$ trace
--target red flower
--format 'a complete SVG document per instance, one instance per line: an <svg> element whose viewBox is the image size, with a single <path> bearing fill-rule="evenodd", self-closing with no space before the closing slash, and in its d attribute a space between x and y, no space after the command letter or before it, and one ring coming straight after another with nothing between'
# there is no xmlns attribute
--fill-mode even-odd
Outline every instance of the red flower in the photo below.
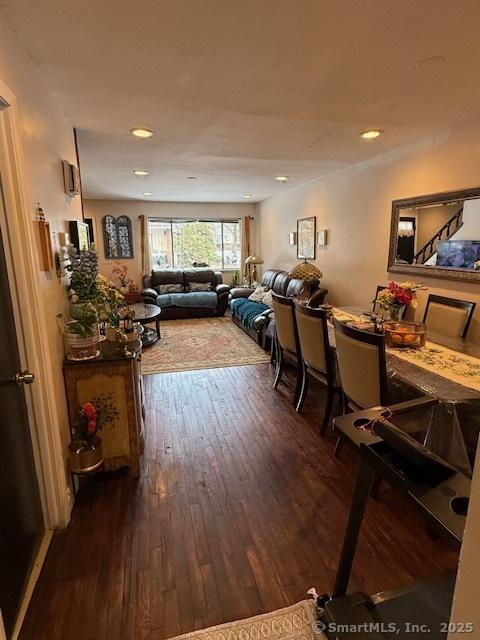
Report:
<svg viewBox="0 0 480 640"><path fill-rule="evenodd" d="M89 420L87 424L87 431L89 435L92 435L96 430L96 422L94 418L93 420Z"/></svg>
<svg viewBox="0 0 480 640"><path fill-rule="evenodd" d="M82 411L89 421L94 420L95 420L96 416L96 411L95 407L92 403L88 402L83 405L82 410Z"/></svg>
<svg viewBox="0 0 480 640"><path fill-rule="evenodd" d="M403 305L409 305L412 299L412 296L410 292L406 290L401 289L396 293L396 297L399 303Z"/></svg>
<svg viewBox="0 0 480 640"><path fill-rule="evenodd" d="M389 283L388 290L394 294L396 302L400 305L409 305L412 300L413 295L410 289L406 289L401 287L393 281Z"/></svg>

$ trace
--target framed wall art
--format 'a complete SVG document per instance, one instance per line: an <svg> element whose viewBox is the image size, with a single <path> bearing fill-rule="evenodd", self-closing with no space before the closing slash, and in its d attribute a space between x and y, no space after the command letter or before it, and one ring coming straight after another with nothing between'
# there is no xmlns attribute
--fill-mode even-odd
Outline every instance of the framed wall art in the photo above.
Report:
<svg viewBox="0 0 480 640"><path fill-rule="evenodd" d="M300 259L311 260L315 259L316 251L316 217L310 217L297 220L297 258Z"/></svg>
<svg viewBox="0 0 480 640"><path fill-rule="evenodd" d="M105 259L114 259L121 258L126 259L134 257L133 248L133 239L131 219L128 216L122 215L117 218L111 215L105 215L102 220Z"/></svg>

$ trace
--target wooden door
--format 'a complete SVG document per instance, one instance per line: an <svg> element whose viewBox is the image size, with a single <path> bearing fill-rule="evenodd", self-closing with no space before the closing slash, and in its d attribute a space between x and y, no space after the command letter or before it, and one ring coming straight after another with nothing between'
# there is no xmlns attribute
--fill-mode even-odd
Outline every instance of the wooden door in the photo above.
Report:
<svg viewBox="0 0 480 640"><path fill-rule="evenodd" d="M26 405L24 381L15 381L16 374L21 374L20 360L2 236L0 228L0 515L0 607L8 638L12 632L23 595L44 530L42 511ZM4 201L0 183L0 207L4 209Z"/></svg>

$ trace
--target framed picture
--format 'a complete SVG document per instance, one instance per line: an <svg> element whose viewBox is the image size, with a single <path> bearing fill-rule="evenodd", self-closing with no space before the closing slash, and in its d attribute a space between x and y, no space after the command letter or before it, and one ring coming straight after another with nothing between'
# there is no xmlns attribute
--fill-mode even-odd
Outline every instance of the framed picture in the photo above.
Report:
<svg viewBox="0 0 480 640"><path fill-rule="evenodd" d="M306 218L297 220L297 259L315 259L316 251L316 218L313 217Z"/></svg>
<svg viewBox="0 0 480 640"><path fill-rule="evenodd" d="M89 235L90 243L94 243L95 241L94 226L94 222L92 218L84 218L84 222L88 225L89 231Z"/></svg>
<svg viewBox="0 0 480 640"><path fill-rule="evenodd" d="M320 229L318 232L317 239L317 243L319 246L323 246L327 244L327 230L325 229Z"/></svg>

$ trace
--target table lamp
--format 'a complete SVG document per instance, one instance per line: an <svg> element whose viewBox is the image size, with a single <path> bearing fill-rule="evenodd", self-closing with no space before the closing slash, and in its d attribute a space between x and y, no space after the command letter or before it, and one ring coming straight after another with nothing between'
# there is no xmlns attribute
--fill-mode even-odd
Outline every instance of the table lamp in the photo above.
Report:
<svg viewBox="0 0 480 640"><path fill-rule="evenodd" d="M314 289L319 285L320 279L323 275L320 269L317 268L314 264L310 263L305 260L305 261L298 264L288 273L289 277L302 280L304 281L304 288L308 293L308 297L310 298Z"/></svg>
<svg viewBox="0 0 480 640"><path fill-rule="evenodd" d="M245 263L249 285L251 288L252 284L252 281L255 281L257 276L256 269L256 265L264 264L264 260L259 256L255 254L247 257Z"/></svg>

